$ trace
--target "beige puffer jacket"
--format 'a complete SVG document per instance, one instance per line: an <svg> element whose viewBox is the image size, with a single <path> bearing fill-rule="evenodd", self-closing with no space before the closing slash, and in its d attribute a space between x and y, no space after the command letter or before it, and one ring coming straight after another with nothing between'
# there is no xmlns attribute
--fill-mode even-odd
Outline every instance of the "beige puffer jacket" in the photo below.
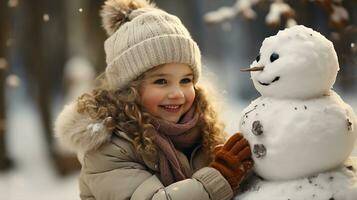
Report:
<svg viewBox="0 0 357 200"><path fill-rule="evenodd" d="M157 161L137 155L131 140L126 133L120 132L116 132L112 133L106 130L102 123L91 119L85 115L77 113L76 104L73 103L66 106L56 120L55 129L56 134L63 143L77 152L82 168L79 179L80 194L81 200L147 200L151 199L156 200L185 200L189 199L202 200L225 200L233 198L233 192L229 184L223 176L215 168L207 167L208 159L199 147L193 150L190 161L182 152L178 156L180 161L183 165L185 169L192 172L192 178L177 182L165 187L160 181L157 175L159 173L157 165Z"/></svg>

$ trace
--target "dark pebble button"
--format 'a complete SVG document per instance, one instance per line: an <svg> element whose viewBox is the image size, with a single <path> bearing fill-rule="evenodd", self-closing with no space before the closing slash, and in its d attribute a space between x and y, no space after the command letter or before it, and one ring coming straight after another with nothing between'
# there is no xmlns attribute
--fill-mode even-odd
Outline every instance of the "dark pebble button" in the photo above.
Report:
<svg viewBox="0 0 357 200"><path fill-rule="evenodd" d="M252 133L257 136L262 135L263 133L263 127L261 123L259 122L261 121L254 121L252 125Z"/></svg>
<svg viewBox="0 0 357 200"><path fill-rule="evenodd" d="M351 121L348 119L347 120L347 125L348 131L352 131L352 125L353 125Z"/></svg>
<svg viewBox="0 0 357 200"><path fill-rule="evenodd" d="M262 144L255 144L253 148L253 154L254 154L256 158L261 158L265 156L266 154L266 147Z"/></svg>

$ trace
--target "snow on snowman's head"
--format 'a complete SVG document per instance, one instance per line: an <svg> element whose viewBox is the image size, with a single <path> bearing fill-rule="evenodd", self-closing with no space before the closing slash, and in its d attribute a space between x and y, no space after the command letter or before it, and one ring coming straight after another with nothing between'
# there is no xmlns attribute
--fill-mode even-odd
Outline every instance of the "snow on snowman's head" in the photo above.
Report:
<svg viewBox="0 0 357 200"><path fill-rule="evenodd" d="M279 31L277 35L269 37L264 40L257 59L251 64L250 68L256 68L260 71L252 71L251 75L255 88L259 91L262 96L281 98L293 98L304 99L317 97L328 94L335 81L339 67L337 56L332 43L321 34L305 26L299 25Z"/></svg>

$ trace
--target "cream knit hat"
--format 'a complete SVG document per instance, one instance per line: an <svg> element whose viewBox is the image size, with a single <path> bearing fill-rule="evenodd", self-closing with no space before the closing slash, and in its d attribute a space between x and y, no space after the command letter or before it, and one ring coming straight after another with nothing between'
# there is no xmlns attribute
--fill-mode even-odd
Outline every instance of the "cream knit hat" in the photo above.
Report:
<svg viewBox="0 0 357 200"><path fill-rule="evenodd" d="M188 31L182 23L177 17L155 7L155 5L149 3L145 0L107 0L101 13L104 27L110 37L104 43L107 67L105 73L111 89L122 89L131 81L135 79L146 71L156 66L167 63L181 63L189 65L192 69L194 76L194 84L199 80L201 68L201 56L200 51L197 45L192 39Z"/></svg>

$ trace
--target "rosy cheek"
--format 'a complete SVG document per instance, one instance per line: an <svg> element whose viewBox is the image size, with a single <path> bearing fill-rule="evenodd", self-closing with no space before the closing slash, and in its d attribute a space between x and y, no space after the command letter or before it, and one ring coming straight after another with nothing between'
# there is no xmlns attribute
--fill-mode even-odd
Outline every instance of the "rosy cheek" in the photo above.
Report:
<svg viewBox="0 0 357 200"><path fill-rule="evenodd" d="M195 98L195 92L193 88L191 89L189 89L185 94L186 102L185 111L188 111L191 107Z"/></svg>
<svg viewBox="0 0 357 200"><path fill-rule="evenodd" d="M147 92L142 94L142 104L145 109L150 112L155 112L157 108L158 104L159 106L160 104L161 99L160 96L153 91L151 92Z"/></svg>

